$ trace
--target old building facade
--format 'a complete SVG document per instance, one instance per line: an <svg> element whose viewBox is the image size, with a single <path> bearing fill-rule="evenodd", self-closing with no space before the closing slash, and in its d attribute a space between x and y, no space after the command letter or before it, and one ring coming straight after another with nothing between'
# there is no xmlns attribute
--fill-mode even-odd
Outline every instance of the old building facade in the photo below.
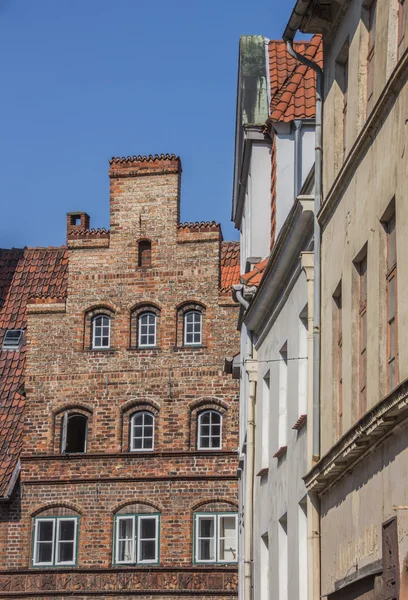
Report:
<svg viewBox="0 0 408 600"><path fill-rule="evenodd" d="M312 333L313 291L314 157L315 75L313 70L299 63L288 54L284 42L256 36L242 36L240 47L236 128L235 177L232 216L241 236L241 285L235 285L233 295L241 304L239 322L241 341L239 362L240 392L240 472L239 491L242 525L240 532L239 597L244 600L305 599L313 597L315 538L312 533L313 514L302 477L311 465L310 439L312 431L310 382L313 359ZM321 64L322 48L320 36L314 36L310 41L295 43L298 50Z"/></svg>
<svg viewBox="0 0 408 600"><path fill-rule="evenodd" d="M321 231L321 338L320 397L316 403L321 431L315 465L305 477L307 488L320 496L321 544L321 596L335 599L364 598L407 598L408 523L407 518L408 490L407 397L408 356L404 333L408 312L406 297L407 271L402 262L407 232L408 207L407 196L408 160L407 148L408 97L407 2L403 0L324 0L297 0L284 36L290 43L296 30L322 33L324 41L323 182L322 206L317 216Z"/></svg>
<svg viewBox="0 0 408 600"><path fill-rule="evenodd" d="M110 167L110 230L91 230L87 213L67 214L67 249L43 250L30 269L30 250L21 251L26 262L22 269L19 256L10 261L8 278L3 287L3 385L10 381L11 360L18 371L19 383L2 391L7 395L9 430L14 432L13 455L3 469L4 502L0 505L0 597L70 598L178 597L228 598L237 594L237 496L238 392L236 383L224 372L224 358L237 352L236 307L229 291L239 272L239 244L223 242L220 226L214 223L179 224L181 163L174 155L112 159ZM6 330L23 330L22 346L15 351L5 347ZM25 401L24 434L21 433L21 408ZM12 302L23 292L18 312ZM11 320L17 311L21 317L18 323Z"/></svg>

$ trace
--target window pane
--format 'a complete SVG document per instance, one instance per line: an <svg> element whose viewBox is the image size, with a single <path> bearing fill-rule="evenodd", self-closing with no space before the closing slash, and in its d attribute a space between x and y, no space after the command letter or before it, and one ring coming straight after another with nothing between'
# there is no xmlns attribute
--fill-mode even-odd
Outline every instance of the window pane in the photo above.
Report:
<svg viewBox="0 0 408 600"><path fill-rule="evenodd" d="M74 562L74 542L60 542L58 545L58 553L57 562L59 563L70 562Z"/></svg>
<svg viewBox="0 0 408 600"><path fill-rule="evenodd" d="M237 546L236 523L236 518L233 516L226 516L224 517L220 517L219 521L220 533L220 553L219 560L224 561L236 561L237 557Z"/></svg>
<svg viewBox="0 0 408 600"><path fill-rule="evenodd" d="M50 519L45 521L37 521L38 533L36 538L40 541L52 541L53 537L54 521Z"/></svg>
<svg viewBox="0 0 408 600"><path fill-rule="evenodd" d="M155 540L142 540L140 544L140 554L139 561L152 561L156 559L156 544Z"/></svg>
<svg viewBox="0 0 408 600"><path fill-rule="evenodd" d="M154 539L156 535L156 518L144 518L140 520L140 535L142 539Z"/></svg>
<svg viewBox="0 0 408 600"><path fill-rule="evenodd" d="M68 540L73 541L75 536L75 520L59 520L59 532L58 539L64 541Z"/></svg>
<svg viewBox="0 0 408 600"><path fill-rule="evenodd" d="M132 562L133 560L132 551L133 545L133 541L131 540L121 540L120 542L119 540L118 551L118 562Z"/></svg>
<svg viewBox="0 0 408 600"><path fill-rule="evenodd" d="M200 440L200 447L204 449L205 448L209 448L210 446L210 438L208 437L201 437Z"/></svg>
<svg viewBox="0 0 408 600"><path fill-rule="evenodd" d="M134 521L133 517L129 518L121 518L117 520L117 535L119 543L118 544L118 553L117 560L120 562L133 562L134 536Z"/></svg>
<svg viewBox="0 0 408 600"><path fill-rule="evenodd" d="M52 561L52 542L41 542L37 544L37 553L36 562L39 563L51 563Z"/></svg>
<svg viewBox="0 0 408 600"><path fill-rule="evenodd" d="M212 539L210 540L199 540L198 555L198 560L203 561L207 561L205 560L211 561L215 560L214 551L214 540Z"/></svg>
<svg viewBox="0 0 408 600"><path fill-rule="evenodd" d="M204 517L200 517L199 520L199 537L206 537L206 538L215 536L214 535L214 529L215 521L214 517L210 517L208 518Z"/></svg>
<svg viewBox="0 0 408 600"><path fill-rule="evenodd" d="M211 447L214 448L220 448L220 437L214 436L212 436L211 441Z"/></svg>
<svg viewBox="0 0 408 600"><path fill-rule="evenodd" d="M395 277L393 277L389 280L388 285L388 320L390 321L395 315Z"/></svg>
<svg viewBox="0 0 408 600"><path fill-rule="evenodd" d="M204 426L204 424L209 424L210 422L210 413L208 412L201 414L201 422Z"/></svg>
<svg viewBox="0 0 408 600"><path fill-rule="evenodd" d="M395 358L395 319L393 319L389 324L389 359L391 359Z"/></svg>

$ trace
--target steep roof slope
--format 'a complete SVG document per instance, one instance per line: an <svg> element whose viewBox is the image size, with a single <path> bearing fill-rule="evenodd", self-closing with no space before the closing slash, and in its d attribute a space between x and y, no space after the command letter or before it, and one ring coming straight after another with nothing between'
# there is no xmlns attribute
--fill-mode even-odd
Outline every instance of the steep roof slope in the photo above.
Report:
<svg viewBox="0 0 408 600"><path fill-rule="evenodd" d="M222 242L221 249L221 278L220 287L222 292L228 292L234 284L238 284L240 279L240 246L239 242Z"/></svg>
<svg viewBox="0 0 408 600"><path fill-rule="evenodd" d="M31 296L65 297L67 292L67 280L68 252L66 248L26 248L23 249L0 250L0 497L7 494L21 451L23 427L23 413L25 404L24 389L24 373L26 350L25 341L19 350L2 350L3 339L8 329L26 329L26 312L27 300Z"/></svg>
<svg viewBox="0 0 408 600"><path fill-rule="evenodd" d="M316 76L314 70L299 62L289 55L285 42L272 40L268 44L271 97L270 108L270 119L274 121L289 122L295 119L314 118L315 114ZM295 42L294 47L296 51L314 61L321 67L323 66L323 46L321 36L316 34L309 42Z"/></svg>

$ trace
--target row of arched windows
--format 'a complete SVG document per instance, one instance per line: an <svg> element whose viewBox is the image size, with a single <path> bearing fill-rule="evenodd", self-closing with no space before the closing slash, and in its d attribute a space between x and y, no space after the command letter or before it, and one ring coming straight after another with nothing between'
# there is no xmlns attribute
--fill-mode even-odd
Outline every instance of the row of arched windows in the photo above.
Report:
<svg viewBox="0 0 408 600"><path fill-rule="evenodd" d="M65 412L62 419L61 452L65 454L78 453L85 453L87 449L88 425L88 417L82 413L70 412ZM143 410L135 412L130 418L129 429L129 452L154 451L155 427L155 415L149 411ZM197 415L197 450L222 450L222 416L220 412L213 410L204 410Z"/></svg>
<svg viewBox="0 0 408 600"><path fill-rule="evenodd" d="M154 348L158 346L158 342L159 310L151 308L146 308L146 310L141 309L132 315L132 338L131 345L140 348ZM182 344L185 346L201 346L203 338L203 310L196 307L182 312ZM105 350L111 348L112 326L112 315L102 310L91 318L91 348L97 350Z"/></svg>
<svg viewBox="0 0 408 600"><path fill-rule="evenodd" d="M112 565L160 565L160 545L161 513L151 506L139 503L135 503L119 510L113 517ZM72 509L60 507L44 511L34 517L33 528L32 566L37 567L57 566L62 567L76 566L78 562L78 544L80 521L79 514ZM238 546L237 533L238 517L235 506L225 502L209 506L202 512L193 512L193 529L192 562L197 563L236 563L238 559Z"/></svg>

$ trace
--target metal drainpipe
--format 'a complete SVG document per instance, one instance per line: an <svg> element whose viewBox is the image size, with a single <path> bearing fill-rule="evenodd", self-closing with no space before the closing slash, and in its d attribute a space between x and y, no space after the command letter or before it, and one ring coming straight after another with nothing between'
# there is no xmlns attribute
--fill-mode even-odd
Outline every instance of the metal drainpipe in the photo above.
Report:
<svg viewBox="0 0 408 600"><path fill-rule="evenodd" d="M320 255L321 249L321 237L320 226L316 218L321 206L322 194L322 109L323 87L323 73L321 68L314 62L295 51L293 47L293 40L286 40L288 53L295 59L313 69L316 73L316 107L315 130L315 188L314 211L315 216L314 227L314 323L313 382L313 458L316 463L320 457L320 339L321 317L320 313L321 293Z"/></svg>
<svg viewBox="0 0 408 600"><path fill-rule="evenodd" d="M246 451L245 472L244 521L244 600L251 600L253 596L253 507L254 485L255 445L254 443L255 425L255 410L257 379L257 365L252 336L252 332L248 330L248 335L250 339L251 349L250 358L245 358L244 362L249 381ZM243 286L234 286L234 292L237 299L246 311L250 305L243 297L242 292Z"/></svg>

